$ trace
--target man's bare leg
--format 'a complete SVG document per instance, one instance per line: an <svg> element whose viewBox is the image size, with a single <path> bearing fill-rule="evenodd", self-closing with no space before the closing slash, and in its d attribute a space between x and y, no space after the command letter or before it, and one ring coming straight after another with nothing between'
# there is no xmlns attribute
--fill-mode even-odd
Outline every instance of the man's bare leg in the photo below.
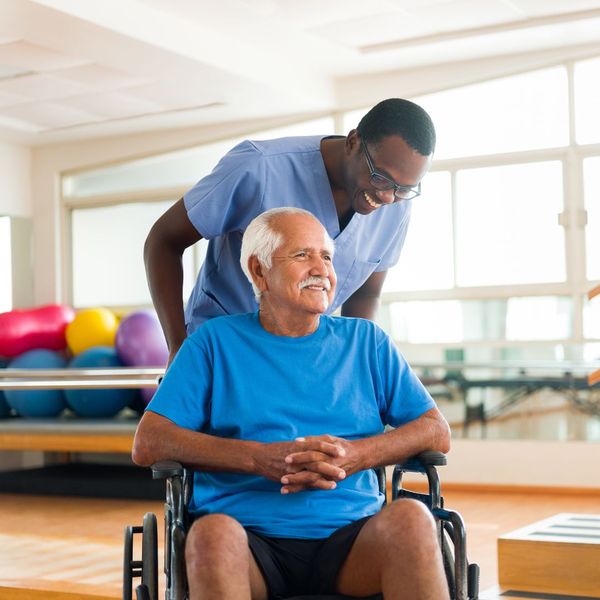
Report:
<svg viewBox="0 0 600 600"><path fill-rule="evenodd" d="M338 591L347 595L364 596L382 592L386 600L449 600L449 593L433 517L425 505L415 500L400 499L387 506L365 524L358 536L338 576Z"/></svg>
<svg viewBox="0 0 600 600"><path fill-rule="evenodd" d="M214 514L202 517L194 522L187 536L185 552L187 574L190 600L267 600L267 587L248 545L247 533L235 519L223 514Z"/></svg>

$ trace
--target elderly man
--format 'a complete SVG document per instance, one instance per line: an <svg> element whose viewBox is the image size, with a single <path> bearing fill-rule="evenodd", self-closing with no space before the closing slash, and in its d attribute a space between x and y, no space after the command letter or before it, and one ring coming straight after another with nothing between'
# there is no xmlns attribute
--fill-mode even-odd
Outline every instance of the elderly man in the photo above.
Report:
<svg viewBox="0 0 600 600"><path fill-rule="evenodd" d="M387 599L442 600L449 596L432 517L422 503L402 499L384 507L372 467L393 463L425 450L449 451L449 428L433 401L385 333L368 320L323 315L335 294L336 276L332 265L333 243L317 219L302 209L278 208L256 217L245 231L241 255L242 265L259 299L259 312L218 318L209 321L185 341L143 417L136 433L133 454L135 463L145 465L171 458L197 470L190 510L196 518L187 536L186 561L191 599L265 600L314 593L337 593L363 597L382 592ZM386 423L396 428L384 433Z"/></svg>

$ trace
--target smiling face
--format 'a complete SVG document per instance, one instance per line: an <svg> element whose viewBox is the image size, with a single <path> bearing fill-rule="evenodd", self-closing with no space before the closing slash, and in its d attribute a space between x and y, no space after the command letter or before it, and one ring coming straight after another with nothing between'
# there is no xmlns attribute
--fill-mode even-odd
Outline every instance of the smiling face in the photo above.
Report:
<svg viewBox="0 0 600 600"><path fill-rule="evenodd" d="M332 262L333 250L332 243L322 225L313 217L302 214L284 214L272 220L273 229L281 235L283 242L272 254L272 265L270 270L260 266L257 272L256 257L251 257L251 261L256 261L251 269L255 282L261 293L261 312L266 311L275 316L277 321L304 318L313 319L315 315L324 313L333 300L336 284L336 277Z"/></svg>
<svg viewBox="0 0 600 600"><path fill-rule="evenodd" d="M424 156L412 148L400 136L392 135L384 138L377 144L367 143L365 144L374 168L379 173L401 186L417 186L430 167L432 155ZM385 206L402 200L395 198L393 189L382 191L375 188L371 183L371 171L358 133L354 131L349 134L347 142L347 150L348 158L345 177L345 185L351 209L357 213L367 215Z"/></svg>

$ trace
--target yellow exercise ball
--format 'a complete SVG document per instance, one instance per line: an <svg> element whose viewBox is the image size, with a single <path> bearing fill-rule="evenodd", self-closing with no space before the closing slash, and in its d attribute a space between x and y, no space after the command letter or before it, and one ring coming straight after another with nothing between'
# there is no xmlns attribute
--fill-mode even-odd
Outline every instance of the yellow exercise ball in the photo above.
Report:
<svg viewBox="0 0 600 600"><path fill-rule="evenodd" d="M114 346L116 332L118 327L118 320L114 313L107 309L103 308L93 308L81 310L77 313L73 321L68 324L65 334L68 347L75 356L90 348L100 346Z"/></svg>

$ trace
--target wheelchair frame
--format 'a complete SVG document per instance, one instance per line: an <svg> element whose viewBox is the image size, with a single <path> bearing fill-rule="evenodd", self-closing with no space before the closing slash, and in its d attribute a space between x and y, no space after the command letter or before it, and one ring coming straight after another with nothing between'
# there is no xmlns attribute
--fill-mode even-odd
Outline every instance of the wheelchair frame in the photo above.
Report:
<svg viewBox="0 0 600 600"><path fill-rule="evenodd" d="M391 499L406 498L414 499L425 503L435 517L445 570L452 600L477 600L479 589L479 565L468 562L466 550L466 533L463 519L458 512L445 509L436 467L446 465L446 455L431 451L422 453L394 467L392 478ZM164 507L165 550L164 555L164 570L166 577L165 600L185 600L187 596L187 583L184 559L185 537L189 524L187 506L192 495L193 473L174 461L163 461L152 466L153 479L164 479L166 483L166 501ZM123 600L132 600L133 578L141 578L141 582L136 588L136 600L159 600L158 577L158 564L157 521L154 513L146 513L142 526L127 526L125 530L124 559ZM419 493L403 488L402 477L405 472L414 472L426 475L429 488L428 493ZM141 561L133 558L134 535L142 535ZM376 470L380 490L386 496L386 473L383 467ZM314 596L315 600L325 597Z"/></svg>

